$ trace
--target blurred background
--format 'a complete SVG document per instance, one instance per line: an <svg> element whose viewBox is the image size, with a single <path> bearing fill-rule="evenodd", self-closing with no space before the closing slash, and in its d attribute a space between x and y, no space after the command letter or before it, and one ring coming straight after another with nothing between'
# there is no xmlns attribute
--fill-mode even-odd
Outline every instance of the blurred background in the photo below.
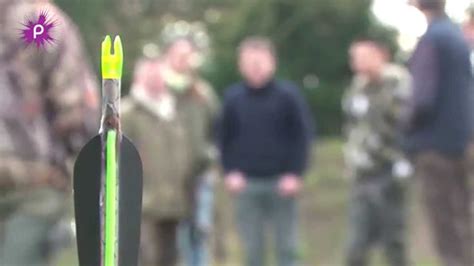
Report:
<svg viewBox="0 0 474 266"><path fill-rule="evenodd" d="M406 0L198 0L54 0L56 4L78 25L89 59L99 77L100 44L106 34L120 34L125 50L124 76L122 82L123 94L128 94L132 81L136 61L143 57L155 57L159 55L164 42L178 34L193 33L202 53L200 60L202 74L212 85L219 97L228 85L240 80L236 64L236 48L241 40L248 35L267 35L276 45L279 61L278 76L292 80L298 83L314 115L320 137L317 149L313 151L313 162L307 176L301 206L302 243L298 253L305 265L341 265L346 231L349 181L344 178L341 129L343 121L341 106L341 97L351 80L352 75L348 64L348 51L351 41L361 36L375 36L387 42L397 62L406 63L420 37L426 29L426 23L421 13L414 8L407 5ZM415 266L436 266L436 257L433 251L417 195L411 192L409 199L410 235L410 254ZM224 258L221 265L237 266L242 256L234 229L231 210L225 207L231 202L226 193L219 191L217 195L218 209L223 209L223 215L219 225L222 238L214 251ZM447 0L447 10L455 21L462 22L466 16L466 11L472 0ZM76 266L75 247L71 247L57 255L56 266ZM381 254L375 256L373 265L385 266Z"/></svg>
<svg viewBox="0 0 474 266"><path fill-rule="evenodd" d="M191 31L196 32L200 44L208 53L201 69L202 73L220 94L227 85L239 80L235 50L239 42L247 35L262 35L270 37L275 43L279 58L279 76L293 80L301 85L318 122L318 133L324 135L336 135L340 133L341 122L340 98L351 77L348 61L347 49L353 39L361 36L374 35L390 44L392 50L398 61L405 62L426 28L426 21L420 12L407 4L407 0L320 0L316 1L310 0L243 0L239 1L225 0L83 0L56 0L55 2L77 23L83 36L88 53L97 71L99 64L99 52L98 45L106 33L116 34L120 33L125 44L124 94L128 91L135 61L143 55L152 56L159 53L161 43L172 34L184 34ZM466 16L466 10L471 2L470 0L447 0L448 13L460 23Z"/></svg>

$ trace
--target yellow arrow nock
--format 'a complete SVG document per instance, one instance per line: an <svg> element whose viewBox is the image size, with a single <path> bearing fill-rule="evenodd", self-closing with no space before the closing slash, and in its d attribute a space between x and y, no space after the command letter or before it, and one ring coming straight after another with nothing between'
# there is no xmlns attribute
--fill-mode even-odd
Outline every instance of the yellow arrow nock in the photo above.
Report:
<svg viewBox="0 0 474 266"><path fill-rule="evenodd" d="M120 79L122 75L123 59L123 52L121 40L119 36L116 36L114 40L114 51L113 55L111 49L112 45L111 37L108 34L102 43L101 58L102 79Z"/></svg>

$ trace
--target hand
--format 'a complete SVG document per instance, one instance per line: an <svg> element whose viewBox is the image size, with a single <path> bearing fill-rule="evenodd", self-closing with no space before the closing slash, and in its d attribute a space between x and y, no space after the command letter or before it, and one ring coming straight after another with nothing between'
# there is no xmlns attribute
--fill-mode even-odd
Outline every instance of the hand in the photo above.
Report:
<svg viewBox="0 0 474 266"><path fill-rule="evenodd" d="M237 194L241 192L245 189L246 185L246 181L244 176L241 172L235 171L233 171L226 175L225 179L225 183L227 190L233 194Z"/></svg>
<svg viewBox="0 0 474 266"><path fill-rule="evenodd" d="M278 186L279 194L284 197L291 197L295 196L301 191L302 185L302 180L299 176L292 174L287 174L283 176L282 176L279 182Z"/></svg>
<svg viewBox="0 0 474 266"><path fill-rule="evenodd" d="M50 167L40 167L36 173L35 178L32 179L31 184L32 186L43 187L52 187L58 189L64 189L67 187L67 183L66 178L61 170L56 167L52 166L48 166Z"/></svg>

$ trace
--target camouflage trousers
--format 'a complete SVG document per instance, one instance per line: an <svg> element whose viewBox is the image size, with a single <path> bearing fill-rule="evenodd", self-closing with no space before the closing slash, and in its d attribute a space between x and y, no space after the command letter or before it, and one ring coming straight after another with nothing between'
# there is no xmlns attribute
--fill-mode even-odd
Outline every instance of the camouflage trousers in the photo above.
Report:
<svg viewBox="0 0 474 266"><path fill-rule="evenodd" d="M444 266L472 266L473 261L471 257L474 249L472 239L472 231L470 203L470 190L466 163L463 158L457 159L450 158L436 152L425 152L418 155L415 160L416 171L417 177L421 183L421 190L434 236L435 245Z"/></svg>
<svg viewBox="0 0 474 266"><path fill-rule="evenodd" d="M352 188L349 210L349 237L347 245L346 265L351 266L363 266L368 265L368 256L371 249L375 244L379 243L383 245L388 264L392 266L403 266L407 265L407 258L405 242L405 203L404 190L402 184L393 178L390 169L380 174L357 178Z"/></svg>

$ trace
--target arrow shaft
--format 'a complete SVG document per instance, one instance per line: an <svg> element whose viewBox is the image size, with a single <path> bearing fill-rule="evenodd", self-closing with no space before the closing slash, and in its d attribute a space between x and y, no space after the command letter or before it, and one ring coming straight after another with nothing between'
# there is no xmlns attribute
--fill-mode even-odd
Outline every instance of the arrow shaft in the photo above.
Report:
<svg viewBox="0 0 474 266"><path fill-rule="evenodd" d="M102 83L102 110L101 125L99 133L107 132L109 130L113 129L120 133L120 88L121 84L120 79L104 79Z"/></svg>
<svg viewBox="0 0 474 266"><path fill-rule="evenodd" d="M102 136L102 153L105 157L102 163L105 175L101 191L102 207L102 235L103 245L102 250L103 258L103 266L114 266L118 265L118 219L119 215L118 204L119 194L118 169L118 158L120 151L118 148L120 141L120 89L121 84L120 79L113 79L103 79L102 84L102 109L101 126L99 132Z"/></svg>
<svg viewBox="0 0 474 266"><path fill-rule="evenodd" d="M117 151L116 147L117 133L114 129L107 132L106 149L106 166L105 173L106 177L105 188L105 211L104 216L105 220L104 229L105 236L104 237L105 241L104 246L105 266L113 266L117 265L118 229L118 188L118 178Z"/></svg>

